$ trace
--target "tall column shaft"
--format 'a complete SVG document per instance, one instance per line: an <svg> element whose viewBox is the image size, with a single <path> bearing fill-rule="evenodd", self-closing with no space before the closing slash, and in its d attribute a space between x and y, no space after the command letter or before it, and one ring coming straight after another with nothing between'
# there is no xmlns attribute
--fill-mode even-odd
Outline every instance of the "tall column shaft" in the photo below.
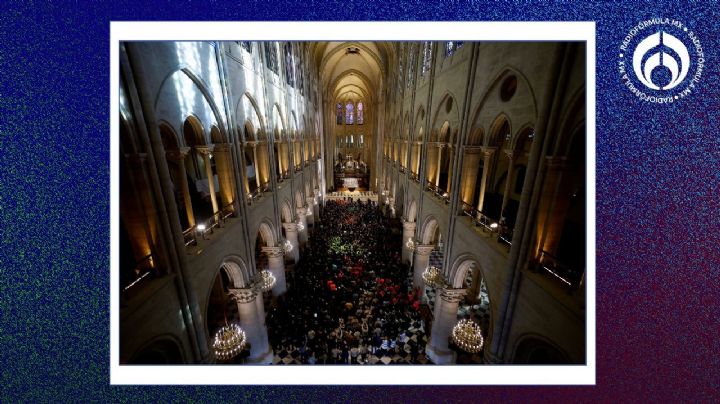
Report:
<svg viewBox="0 0 720 404"><path fill-rule="evenodd" d="M477 147L466 147L464 151L461 185L461 197L463 202L469 205L472 205L477 179L477 170L480 160L480 149Z"/></svg>
<svg viewBox="0 0 720 404"><path fill-rule="evenodd" d="M270 349L264 324L261 318L264 318L264 313L259 313L260 306L256 301L258 295L256 290L252 289L231 289L228 291L237 304L240 317L240 324L246 334L246 338L250 344L250 350L249 361L253 363L268 364L272 362L273 355Z"/></svg>
<svg viewBox="0 0 720 404"><path fill-rule="evenodd" d="M284 254L284 250L280 247L263 247L262 252L266 254L268 258L268 269L276 279L276 283L272 290L272 295L277 296L281 295L287 291L285 275Z"/></svg>
<svg viewBox="0 0 720 404"><path fill-rule="evenodd" d="M288 253L295 263L298 263L300 258L299 247L297 223L281 223L285 230L286 239L289 241L292 246L292 250Z"/></svg>
<svg viewBox="0 0 720 404"><path fill-rule="evenodd" d="M303 245L307 242L308 238L308 228L306 210L305 206L296 208L296 213L301 225L302 229L298 229L300 243Z"/></svg>
<svg viewBox="0 0 720 404"><path fill-rule="evenodd" d="M213 211L213 213L219 212L216 193L215 188L214 177L209 156L213 150L213 146L204 146L197 149L202 155L206 171L208 181L208 185Z"/></svg>
<svg viewBox="0 0 720 404"><path fill-rule="evenodd" d="M191 227L195 226L195 221L189 189L185 165L185 159L190 149L189 147L185 147L175 150L167 151L166 156L168 159L177 163L177 169L176 176L179 183L178 185L182 194L185 209L189 225Z"/></svg>
<svg viewBox="0 0 720 404"><path fill-rule="evenodd" d="M426 352L429 358L436 364L442 364L453 363L455 360L455 355L449 348L449 338L457 319L458 304L462 299L466 291L465 289L442 289L438 291L439 298L435 302L434 316L431 334L431 338L426 347Z"/></svg>
<svg viewBox="0 0 720 404"><path fill-rule="evenodd" d="M482 153L483 159L483 169L481 181L481 185L478 205L477 210L482 213L483 210L485 193L490 166L490 159L494 150L489 148L484 148Z"/></svg>
<svg viewBox="0 0 720 404"><path fill-rule="evenodd" d="M443 146L442 144L438 144L437 149L438 147L437 156L437 162L435 178L435 186L439 186L440 181L440 177L442 169L441 170L442 164L442 154Z"/></svg>
<svg viewBox="0 0 720 404"><path fill-rule="evenodd" d="M501 217L505 217L505 209L509 200L510 196L511 188L511 183L513 182L514 166L514 160L516 156L512 150L505 150L505 154L508 158L508 168L506 178L505 186L501 208Z"/></svg>
<svg viewBox="0 0 720 404"><path fill-rule="evenodd" d="M230 152L231 146L229 143L215 144L214 152L218 176L219 190L221 198L221 209L231 204L235 201L235 191L233 173L232 169ZM234 207L228 207L234 211Z"/></svg>
<svg viewBox="0 0 720 404"><path fill-rule="evenodd" d="M418 245L415 250L413 270L413 288L419 288L424 291L424 282L422 278L422 274L429 264L429 260L430 254L435 247L431 245Z"/></svg>
<svg viewBox="0 0 720 404"><path fill-rule="evenodd" d="M307 206L306 219L308 223L309 224L313 224L314 226L314 218L315 220L313 208L314 202L314 198L309 196L306 200Z"/></svg>
<svg viewBox="0 0 720 404"><path fill-rule="evenodd" d="M411 264L412 251L406 245L409 240L413 239L415 233L416 225L418 225L414 222L403 221L402 251L402 261L405 263Z"/></svg>
<svg viewBox="0 0 720 404"><path fill-rule="evenodd" d="M259 188L261 183L260 180L260 168L259 170L260 165L258 163L258 159L257 144L253 143L255 144L252 144L253 154L253 161L255 173L256 184L257 188Z"/></svg>

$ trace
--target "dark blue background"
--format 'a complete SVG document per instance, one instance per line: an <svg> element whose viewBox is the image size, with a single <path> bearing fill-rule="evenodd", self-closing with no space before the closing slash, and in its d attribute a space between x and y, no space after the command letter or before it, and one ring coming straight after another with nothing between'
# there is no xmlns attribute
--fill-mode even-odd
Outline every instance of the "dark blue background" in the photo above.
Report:
<svg viewBox="0 0 720 404"><path fill-rule="evenodd" d="M718 24L720 13L716 4L689 6L668 2L635 5L628 2L487 5L480 1L435 3L427 2L247 2L179 1L100 4L76 2L4 1L0 7L0 305L0 397L2 401L153 401L166 397L173 400L389 400L522 400L643 401L650 398L679 400L717 400L720 376L718 353L718 295L720 184L720 137L718 133ZM574 20L597 21L597 384L593 387L192 387L121 387L109 385L109 112L109 30L110 20ZM698 92L672 105L644 104L622 86L616 66L619 44L636 23L650 17L678 18L700 35L707 61Z"/></svg>

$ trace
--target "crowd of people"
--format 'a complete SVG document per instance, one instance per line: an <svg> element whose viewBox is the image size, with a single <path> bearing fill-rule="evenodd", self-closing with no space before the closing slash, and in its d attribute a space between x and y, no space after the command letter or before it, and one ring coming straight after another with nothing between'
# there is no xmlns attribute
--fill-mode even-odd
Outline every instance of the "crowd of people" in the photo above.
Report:
<svg viewBox="0 0 720 404"><path fill-rule="evenodd" d="M425 324L420 314L419 290L413 290L408 267L400 262L401 237L392 234L390 222L373 201L340 200L327 202L301 260L295 268L289 289L268 312L267 322L270 341L276 351L286 355L291 352L300 364L423 363L426 336Z"/></svg>

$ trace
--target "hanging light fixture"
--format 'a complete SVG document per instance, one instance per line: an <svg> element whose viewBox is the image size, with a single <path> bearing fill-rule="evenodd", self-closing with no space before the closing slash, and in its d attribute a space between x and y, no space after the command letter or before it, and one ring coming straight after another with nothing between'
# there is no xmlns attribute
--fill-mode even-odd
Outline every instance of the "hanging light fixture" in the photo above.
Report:
<svg viewBox="0 0 720 404"><path fill-rule="evenodd" d="M476 323L467 319L461 319L453 328L451 338L454 344L464 351L471 353L476 353L481 351L484 344L484 340L482 334L480 326Z"/></svg>
<svg viewBox="0 0 720 404"><path fill-rule="evenodd" d="M224 360L232 359L245 349L247 342L245 333L237 323L227 324L220 328L216 333L212 342L214 354L217 359Z"/></svg>
<svg viewBox="0 0 720 404"><path fill-rule="evenodd" d="M412 238L409 238L406 244L406 245L410 251L414 252L416 248L419 243L420 242Z"/></svg>
<svg viewBox="0 0 720 404"><path fill-rule="evenodd" d="M256 288L263 292L266 292L270 290L274 287L276 283L276 279L270 271L266 270L263 270L258 273L255 285Z"/></svg>
<svg viewBox="0 0 720 404"><path fill-rule="evenodd" d="M302 231L306 228L305 227L300 219L298 217L297 224L298 231Z"/></svg>
<svg viewBox="0 0 720 404"><path fill-rule="evenodd" d="M283 248L283 249L286 254L292 251L293 247L292 243L288 240L283 238L280 243L280 247Z"/></svg>
<svg viewBox="0 0 720 404"><path fill-rule="evenodd" d="M439 268L434 266L430 266L422 273L422 278L426 285L432 288L438 288L446 286L447 284L442 273Z"/></svg>

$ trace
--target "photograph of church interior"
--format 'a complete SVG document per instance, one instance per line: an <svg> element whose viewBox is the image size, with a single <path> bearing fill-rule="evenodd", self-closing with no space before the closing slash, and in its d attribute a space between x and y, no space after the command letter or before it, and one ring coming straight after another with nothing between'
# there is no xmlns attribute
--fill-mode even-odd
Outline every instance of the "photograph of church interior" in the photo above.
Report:
<svg viewBox="0 0 720 404"><path fill-rule="evenodd" d="M415 365L450 364L586 364L586 325L586 44L582 42L249 42L245 41L179 42L120 42L119 69L119 244L112 253L119 255L119 364Z"/></svg>

